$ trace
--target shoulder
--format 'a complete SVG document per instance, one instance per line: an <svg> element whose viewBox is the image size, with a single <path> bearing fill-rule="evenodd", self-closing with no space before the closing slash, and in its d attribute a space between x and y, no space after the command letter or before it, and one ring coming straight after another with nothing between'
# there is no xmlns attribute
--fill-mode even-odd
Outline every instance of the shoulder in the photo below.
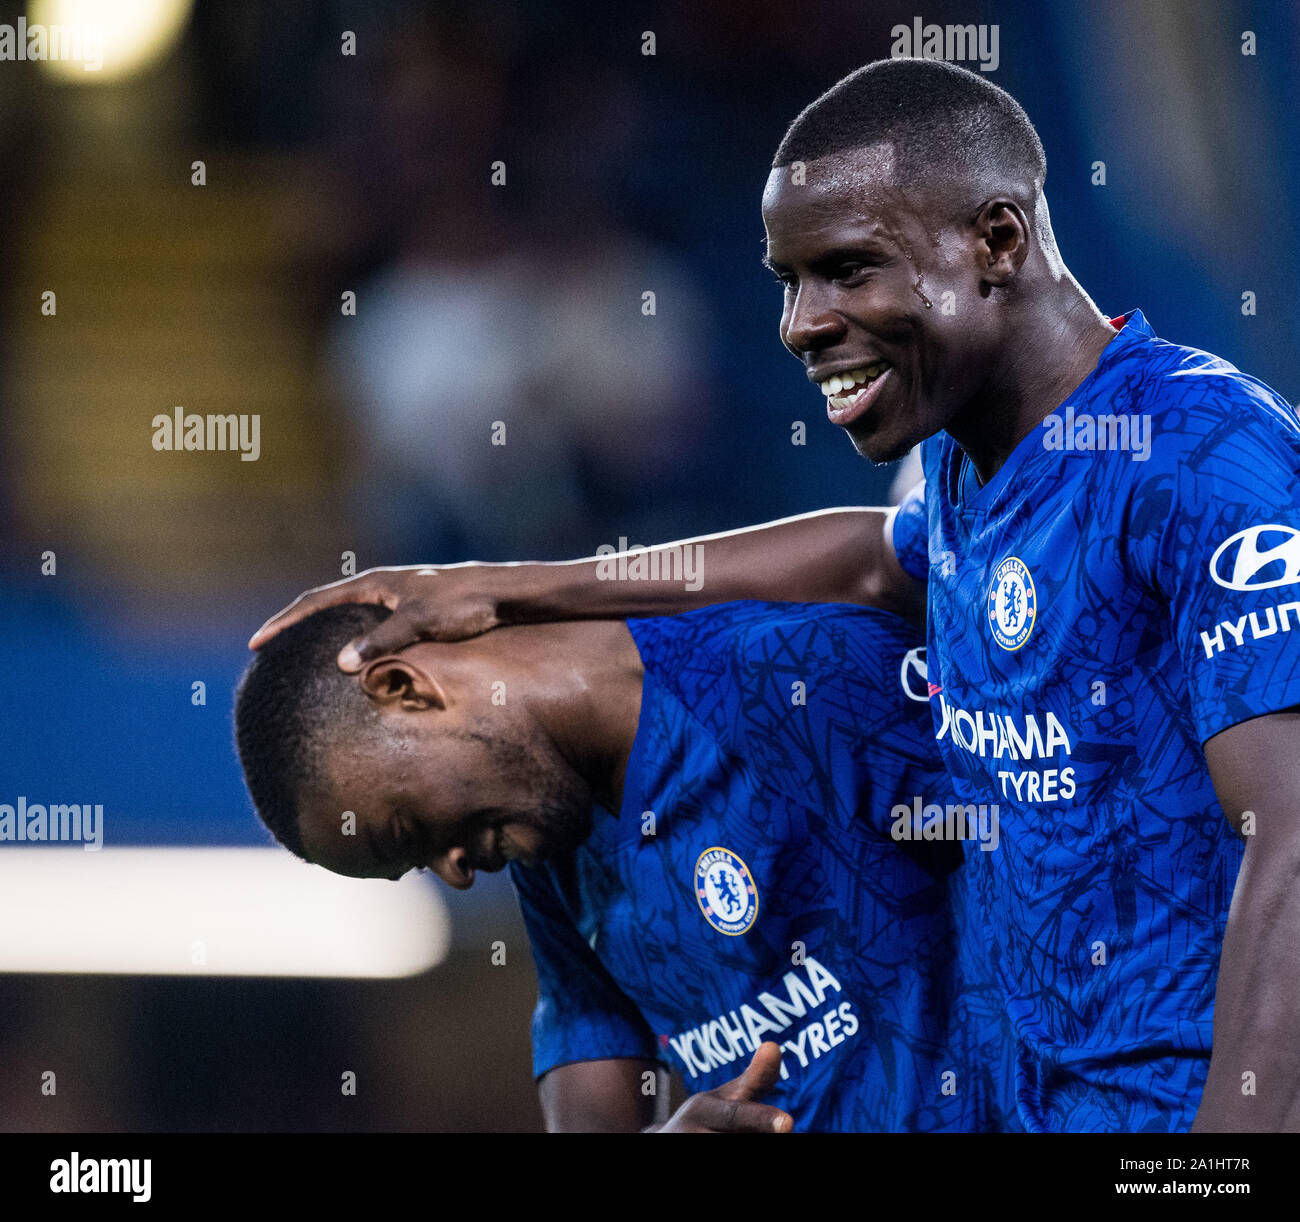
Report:
<svg viewBox="0 0 1300 1222"><path fill-rule="evenodd" d="M1246 509L1291 503L1300 477L1300 422L1294 408L1272 388L1217 355L1145 334L1128 343L1107 362L1079 411L1111 414L1103 419L1124 421L1130 442L1107 453L1074 455L1076 463L1086 463L1094 511L1120 513L1127 535L1172 538L1188 532L1196 534L1233 518L1235 503Z"/></svg>
<svg viewBox="0 0 1300 1222"><path fill-rule="evenodd" d="M847 686L871 687L882 660L900 654L923 643L923 632L891 613L858 605L755 602L741 602L709 609L707 629L678 631L675 638L685 652L693 648L712 657L711 666L703 657L696 660L719 676L728 673L739 685L773 671L798 670L830 676ZM702 615L695 611L677 620Z"/></svg>
<svg viewBox="0 0 1300 1222"><path fill-rule="evenodd" d="M719 604L679 615L627 621L647 667L677 679L697 673L699 681L729 674L737 679L747 666L764 663L821 668L837 667L848 659L873 657L882 650L908 649L922 643L922 633L898 616L866 606L746 601ZM858 667L853 674L865 678L870 669Z"/></svg>
<svg viewBox="0 0 1300 1222"><path fill-rule="evenodd" d="M1300 421L1292 404L1268 385L1214 354L1153 338L1131 348L1127 359L1117 363L1114 371L1133 410L1149 417L1153 470L1189 465L1192 471L1247 459L1254 455L1294 462L1300 454Z"/></svg>
<svg viewBox="0 0 1300 1222"><path fill-rule="evenodd" d="M871 608L853 605L743 602L726 604L654 622L641 621L649 649L642 649L648 672L721 741L732 747L747 739L749 752L765 729L786 736L795 720L831 718L852 721L861 732L879 731L928 714L925 691L923 633L899 617Z"/></svg>

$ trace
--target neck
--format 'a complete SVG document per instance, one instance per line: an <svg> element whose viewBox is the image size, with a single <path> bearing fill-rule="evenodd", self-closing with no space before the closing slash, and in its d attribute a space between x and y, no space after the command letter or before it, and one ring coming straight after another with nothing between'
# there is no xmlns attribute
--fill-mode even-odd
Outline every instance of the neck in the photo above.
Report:
<svg viewBox="0 0 1300 1222"><path fill-rule="evenodd" d="M476 681L481 683L485 668L483 654L491 654L490 669L505 679L508 700L521 699L529 716L541 727L558 756L586 783L596 801L615 813L621 808L623 780L639 722L643 669L639 653L624 621L583 621L521 625L495 630L479 638L447 647L463 656L467 649L480 653L472 662Z"/></svg>
<svg viewBox="0 0 1300 1222"><path fill-rule="evenodd" d="M991 479L1017 445L1066 399L1095 368L1103 350L1117 332L1069 273L1064 271L1045 297L1034 295L1032 308L1018 311L1002 357L985 386L949 425L947 430L973 463L981 485Z"/></svg>

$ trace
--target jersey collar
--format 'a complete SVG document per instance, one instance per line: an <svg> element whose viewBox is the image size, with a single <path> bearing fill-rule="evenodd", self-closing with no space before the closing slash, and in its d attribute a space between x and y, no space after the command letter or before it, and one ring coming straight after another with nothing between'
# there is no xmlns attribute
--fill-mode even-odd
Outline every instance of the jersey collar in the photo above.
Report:
<svg viewBox="0 0 1300 1222"><path fill-rule="evenodd" d="M989 482L981 487L974 468L956 442L946 437L958 459L958 470L952 491L954 504L961 510L974 510L991 505L1024 461L1041 448L1041 431L1036 426L1021 440ZM1155 338L1152 328L1138 308L1108 320L1118 333L1105 347L1092 371L1055 411L1063 410L1067 404L1087 397L1093 386L1120 353L1128 349L1132 344Z"/></svg>

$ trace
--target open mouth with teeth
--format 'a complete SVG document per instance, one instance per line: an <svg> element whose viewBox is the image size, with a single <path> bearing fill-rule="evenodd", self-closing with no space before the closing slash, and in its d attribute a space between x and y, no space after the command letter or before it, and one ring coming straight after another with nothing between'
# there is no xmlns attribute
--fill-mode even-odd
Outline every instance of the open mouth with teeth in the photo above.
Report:
<svg viewBox="0 0 1300 1222"><path fill-rule="evenodd" d="M887 361L879 360L869 365L831 376L818 384L827 401L828 416L835 423L843 425L849 423L867 410L874 399L876 390L892 366Z"/></svg>
<svg viewBox="0 0 1300 1222"><path fill-rule="evenodd" d="M857 391L867 386L890 367L886 361L878 361L870 365L849 371L841 375L833 375L820 384L822 392L828 399L835 398L851 399Z"/></svg>

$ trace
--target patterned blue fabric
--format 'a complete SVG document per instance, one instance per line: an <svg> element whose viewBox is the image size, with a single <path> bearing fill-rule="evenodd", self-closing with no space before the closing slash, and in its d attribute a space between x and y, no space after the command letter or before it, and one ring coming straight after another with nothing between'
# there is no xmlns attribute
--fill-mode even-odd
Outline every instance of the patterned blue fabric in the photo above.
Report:
<svg viewBox="0 0 1300 1222"><path fill-rule="evenodd" d="M658 1057L680 1068L691 1092L712 1089L737 1076L764 1038L783 1044L783 1076L769 1100L790 1110L800 1130L921 1130L994 1128L1015 1123L1011 1099L997 1097L1011 1082L1010 1041L999 999L977 957L960 983L949 886L960 887L960 844L892 840L892 806L944 801L947 788L933 743L917 632L893 616L856 607L733 603L679 616L628 623L645 665L641 715L619 815L599 814L593 834L577 853L535 869L511 866L538 966L540 997L533 1024L535 1073L569 1062L617 1056Z"/></svg>
<svg viewBox="0 0 1300 1222"><path fill-rule="evenodd" d="M1300 703L1300 430L1293 408L1267 387L1214 356L1159 340L1135 310L1067 404L1023 440L983 488L959 447L944 433L923 445L926 519L900 512L894 523L896 550L914 576L926 577L916 556L929 554L928 653L935 727L949 772L965 800L1000 804L1001 836L997 852L970 855L970 920L988 930L993 963L1016 1034L1020 1117L1029 1130L1183 1130L1194 1118L1208 1066L1217 962L1242 849L1213 792L1202 749L1203 741L1236 722ZM1094 448L1102 435L1116 448Z"/></svg>

